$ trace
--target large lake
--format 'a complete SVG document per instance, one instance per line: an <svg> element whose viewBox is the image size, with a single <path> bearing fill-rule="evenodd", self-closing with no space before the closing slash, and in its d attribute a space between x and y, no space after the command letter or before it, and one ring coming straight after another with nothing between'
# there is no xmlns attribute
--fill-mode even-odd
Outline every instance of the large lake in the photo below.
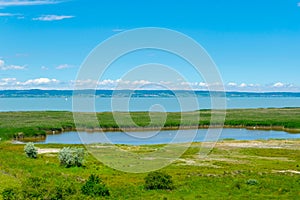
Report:
<svg viewBox="0 0 300 200"><path fill-rule="evenodd" d="M135 145L158 144L164 144L173 142L175 143L181 143L190 142L191 138L195 138L191 141L195 142L199 142L203 141L207 133L207 129L200 129L198 130L183 130L178 132L173 130L169 131L164 131L156 132L152 131L124 133L125 132L100 132L96 133L78 132L66 132L61 134L47 135L46 140L42 143L71 144L78 144L105 143L120 144ZM219 140L227 139L242 140L256 140L279 139L300 139L300 134L291 134L286 132L280 131L246 130L248 129L223 129L220 135ZM176 137L175 142L174 141L175 135Z"/></svg>
<svg viewBox="0 0 300 200"><path fill-rule="evenodd" d="M128 110L119 106L121 105L128 102L129 108L128 111L149 111L153 105L161 105L160 110L162 106L165 111L171 112L182 111L190 111L202 109L211 109L211 99L208 97L197 97L197 99L199 106L189 105L190 97L181 98L186 102L184 107L181 107L177 99L175 98L148 98L142 97L132 98L128 101L128 99L120 97L114 99L118 106L113 109L112 107L111 98L95 98L95 111L99 112L104 111L110 111L114 110L121 111L126 111ZM72 111L72 99L70 98L59 97L41 98L21 98L0 98L0 111L40 111L49 110ZM282 107L300 107L300 97L269 97L231 97L226 99L227 103L227 108L266 108L275 107L273 108ZM89 102L88 98L86 99L82 98L82 103ZM81 110L84 111L94 111L92 110Z"/></svg>

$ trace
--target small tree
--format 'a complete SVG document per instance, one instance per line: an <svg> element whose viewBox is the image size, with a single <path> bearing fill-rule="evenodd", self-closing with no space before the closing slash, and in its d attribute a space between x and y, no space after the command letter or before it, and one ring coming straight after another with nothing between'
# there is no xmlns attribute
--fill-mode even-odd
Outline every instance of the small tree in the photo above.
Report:
<svg viewBox="0 0 300 200"><path fill-rule="evenodd" d="M159 189L164 190L172 190L174 187L173 183L172 178L171 176L165 173L161 172L150 172L145 178L145 188L148 190L155 190Z"/></svg>
<svg viewBox="0 0 300 200"><path fill-rule="evenodd" d="M61 150L60 151L58 157L59 157L60 163L60 164L65 166L66 167L70 167L75 166L79 167L83 165L84 157L84 149L82 148L73 148L65 147Z"/></svg>
<svg viewBox="0 0 300 200"><path fill-rule="evenodd" d="M38 152L36 146L35 148L34 143L30 142L26 144L24 148L25 154L26 152L27 157L32 158L37 158L37 156Z"/></svg>
<svg viewBox="0 0 300 200"><path fill-rule="evenodd" d="M84 195L93 196L93 197L102 196L109 196L110 194L108 189L106 186L99 177L93 174L92 173L84 185L82 186L81 190Z"/></svg>

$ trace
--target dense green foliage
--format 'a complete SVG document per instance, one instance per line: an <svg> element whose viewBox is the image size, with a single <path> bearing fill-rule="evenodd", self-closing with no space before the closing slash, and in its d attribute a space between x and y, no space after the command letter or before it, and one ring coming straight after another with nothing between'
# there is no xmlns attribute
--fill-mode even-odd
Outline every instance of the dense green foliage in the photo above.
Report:
<svg viewBox="0 0 300 200"><path fill-rule="evenodd" d="M172 178L171 176L163 172L155 171L157 172L150 172L145 178L145 189L150 190L172 190L174 187L173 183Z"/></svg>
<svg viewBox="0 0 300 200"><path fill-rule="evenodd" d="M210 123L212 113L217 117L219 112L221 117L223 112L207 110L203 110L199 111L182 113L155 113L141 112L125 113L119 112L113 113L109 112L97 113L99 123L88 120L95 115L94 114L88 113L82 113L76 128L81 129L93 129L102 128L105 130L118 130L118 128L148 128L155 127L176 128L180 125L193 128L197 126L206 128ZM72 112L66 112L46 111L44 112L0 112L0 138L5 139L29 137L35 137L38 139L43 136L48 132L58 132L71 130L75 130L75 126ZM299 132L300 128L300 108L272 108L270 109L235 109L226 111L226 115L225 126L234 127L256 127L269 128L292 131L292 129ZM120 118L125 119L116 123L115 118ZM130 123L131 117L135 124ZM195 120L200 116L200 120L195 122ZM215 124L219 123L217 120ZM165 115L167 116L165 121Z"/></svg>
<svg viewBox="0 0 300 200"><path fill-rule="evenodd" d="M15 192L13 188L7 188L2 191L2 196L3 200L11 200L16 199L16 195Z"/></svg>
<svg viewBox="0 0 300 200"><path fill-rule="evenodd" d="M99 176L92 174L88 179L84 185L82 186L81 190L84 195L93 196L93 197L102 196L109 196L110 194L108 189L106 186L99 177Z"/></svg>
<svg viewBox="0 0 300 200"><path fill-rule="evenodd" d="M79 167L83 165L84 157L84 149L82 148L75 148L65 147L59 151L58 157L61 165L67 167Z"/></svg>
<svg viewBox="0 0 300 200"><path fill-rule="evenodd" d="M24 148L24 151L27 156L27 157L32 158L37 158L38 152L36 147L35 149L34 143L30 142L26 144Z"/></svg>
<svg viewBox="0 0 300 200"><path fill-rule="evenodd" d="M41 177L32 176L22 181L22 187L17 187L7 188L3 190L2 195L3 199L5 200L9 200L32 199L59 200L66 199L72 199L68 197L76 194L77 192L76 188L74 186L70 180L64 180L67 182L56 183L54 184L50 182L50 179Z"/></svg>
<svg viewBox="0 0 300 200"><path fill-rule="evenodd" d="M109 190L110 195L103 198L108 199L117 199L121 200L134 199L184 199L188 200L201 199L299 199L300 177L299 173L300 169L300 140L274 140L272 141L251 141L247 142L235 141L229 141L219 142L206 158L200 158L197 153L201 147L201 143L194 143L179 160L163 169L163 171L171 176L174 184L174 190L147 190L144 186L148 173L142 174L132 174L114 170L104 165L90 154L86 154L84 167L78 167L66 168L61 166L57 157L57 153L49 153L39 154L38 159L25 159L24 154L24 145L15 145L5 142L0 142L0 198L19 199L68 199L72 200L93 199L103 199L82 194L82 188L86 183L91 174L97 174ZM138 152L155 151L162 145L153 145L134 147L124 145L123 149ZM62 149L65 145L45 145L40 144L36 147L43 149ZM104 153L109 149L99 145L99 151ZM82 145L71 145L71 147L80 148ZM254 182L248 180L256 180L258 184L248 184Z"/></svg>

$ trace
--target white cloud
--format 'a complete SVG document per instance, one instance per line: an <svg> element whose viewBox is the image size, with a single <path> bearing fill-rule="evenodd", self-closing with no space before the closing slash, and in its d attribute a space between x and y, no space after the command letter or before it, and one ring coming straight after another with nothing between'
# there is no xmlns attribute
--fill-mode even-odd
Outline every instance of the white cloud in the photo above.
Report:
<svg viewBox="0 0 300 200"><path fill-rule="evenodd" d="M300 2L296 5L298 5L299 8L300 6Z"/></svg>
<svg viewBox="0 0 300 200"><path fill-rule="evenodd" d="M14 65L10 65L8 66L3 67L0 69L5 70L23 70L27 68L24 66Z"/></svg>
<svg viewBox="0 0 300 200"><path fill-rule="evenodd" d="M72 86L77 88L75 89L92 89L96 87L97 87L98 81L96 80L86 79L88 80L81 80L71 81L71 85L74 85Z"/></svg>
<svg viewBox="0 0 300 200"><path fill-rule="evenodd" d="M137 90L155 90L159 89L180 90L218 90L219 87L212 87L218 83L209 84L202 82L182 82L163 81L153 82L146 80L124 80L118 79L114 80L110 79L100 80L102 81L88 79L86 80L82 80L62 81L52 78L41 77L41 78L32 79L21 81L14 78L4 78L0 79L0 89L4 90L9 89L75 89L100 89L113 90L115 89L120 90L124 89ZM300 87L289 83L285 83L280 82L276 83L263 85L251 83L233 84L226 84L225 89L226 91L249 92L300 92ZM3 65L3 62L0 62L0 65Z"/></svg>
<svg viewBox="0 0 300 200"><path fill-rule="evenodd" d="M56 84L60 82L56 79L42 78L38 78L36 79L31 79L24 82L19 82L18 81L19 85L25 85L23 86L32 85L39 85L52 84Z"/></svg>
<svg viewBox="0 0 300 200"><path fill-rule="evenodd" d="M230 82L226 85L234 87L238 85L238 84L234 82Z"/></svg>
<svg viewBox="0 0 300 200"><path fill-rule="evenodd" d="M208 87L208 84L203 82L200 82L199 85L201 87Z"/></svg>
<svg viewBox="0 0 300 200"><path fill-rule="evenodd" d="M13 82L17 80L16 78L3 78L2 81L7 82Z"/></svg>
<svg viewBox="0 0 300 200"><path fill-rule="evenodd" d="M55 68L59 70L63 69L72 68L73 66L67 64L63 64L58 66Z"/></svg>
<svg viewBox="0 0 300 200"><path fill-rule="evenodd" d="M277 88L293 88L296 87L292 84L290 83L286 83L278 82L274 84L273 83L272 87Z"/></svg>
<svg viewBox="0 0 300 200"><path fill-rule="evenodd" d="M250 87L255 87L259 86L259 84L255 84L251 83L247 85Z"/></svg>
<svg viewBox="0 0 300 200"><path fill-rule="evenodd" d="M35 18L34 18L31 20L38 21L57 21L67 19L73 18L76 16L64 15L42 15L42 16Z"/></svg>
<svg viewBox="0 0 300 200"><path fill-rule="evenodd" d="M278 82L274 84L273 87L284 87L286 85L280 82Z"/></svg>
<svg viewBox="0 0 300 200"><path fill-rule="evenodd" d="M119 83L119 79L117 80L105 79L107 80L105 80L98 82L97 81L97 85L111 85Z"/></svg>
<svg viewBox="0 0 300 200"><path fill-rule="evenodd" d="M16 89L22 90L27 89L71 89L71 86L70 88L69 83L62 82L56 79L45 78L41 78L31 79L23 81L20 81L15 78L2 78L4 79L0 79L0 88L1 90Z"/></svg>
<svg viewBox="0 0 300 200"><path fill-rule="evenodd" d="M43 67L42 65L41 70L48 70L50 68L48 68L44 66Z"/></svg>
<svg viewBox="0 0 300 200"><path fill-rule="evenodd" d="M45 5L61 3L63 1L51 0L0 0L0 7L17 6L30 6L41 5Z"/></svg>
<svg viewBox="0 0 300 200"><path fill-rule="evenodd" d="M149 84L152 82L145 80L135 80L137 81L133 81L132 84L135 85L142 85Z"/></svg>
<svg viewBox="0 0 300 200"><path fill-rule="evenodd" d="M180 84L183 86L191 86L189 87L194 86L199 86L197 85L202 84L204 83L192 82L181 82Z"/></svg>
<svg viewBox="0 0 300 200"><path fill-rule="evenodd" d="M20 14L8 13L0 13L0 17L10 17L19 15Z"/></svg>
<svg viewBox="0 0 300 200"><path fill-rule="evenodd" d="M4 60L0 60L0 70L4 71L9 70L23 70L27 68L25 66L13 65L6 65Z"/></svg>
<svg viewBox="0 0 300 200"><path fill-rule="evenodd" d="M2 80L1 78L0 85L1 86L5 86L10 84L14 82L16 82L16 78L3 78Z"/></svg>
<svg viewBox="0 0 300 200"><path fill-rule="evenodd" d="M244 88L248 86L246 83L241 83L239 86L239 87Z"/></svg>

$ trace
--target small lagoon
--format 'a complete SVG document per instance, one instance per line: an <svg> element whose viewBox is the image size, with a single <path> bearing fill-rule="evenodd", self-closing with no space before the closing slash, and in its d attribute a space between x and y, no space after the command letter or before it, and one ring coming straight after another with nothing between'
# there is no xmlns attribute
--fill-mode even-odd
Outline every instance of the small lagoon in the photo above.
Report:
<svg viewBox="0 0 300 200"><path fill-rule="evenodd" d="M191 141L196 142L209 141L209 139L205 139L207 133L207 129L200 129L196 130L183 130L179 131L175 130L157 131L158 132L152 131L128 132L129 133L121 132L77 132L67 132L59 134L47 135L46 140L38 143L46 144L77 144L108 143L116 144L135 145L141 145L175 143L181 143L190 142L191 138L195 138ZM293 134L282 131L270 131L258 130L236 129L223 129L217 140L257 140L280 139L300 139L300 134ZM212 137L216 138L217 136Z"/></svg>

